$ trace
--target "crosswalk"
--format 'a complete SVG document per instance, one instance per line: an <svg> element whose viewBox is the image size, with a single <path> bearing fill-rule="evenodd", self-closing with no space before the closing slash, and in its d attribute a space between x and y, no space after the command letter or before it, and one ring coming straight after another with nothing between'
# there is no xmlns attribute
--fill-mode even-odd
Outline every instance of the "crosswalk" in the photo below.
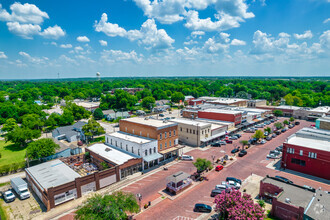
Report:
<svg viewBox="0 0 330 220"><path fill-rule="evenodd" d="M194 220L196 219L188 217L182 216L178 216L173 219L174 220Z"/></svg>

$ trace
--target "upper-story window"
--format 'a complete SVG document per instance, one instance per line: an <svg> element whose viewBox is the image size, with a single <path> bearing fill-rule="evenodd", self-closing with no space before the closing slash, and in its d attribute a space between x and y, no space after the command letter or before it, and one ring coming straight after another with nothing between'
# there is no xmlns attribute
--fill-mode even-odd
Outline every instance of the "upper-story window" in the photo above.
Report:
<svg viewBox="0 0 330 220"><path fill-rule="evenodd" d="M149 150L149 154L152 154L152 149L150 148Z"/></svg>
<svg viewBox="0 0 330 220"><path fill-rule="evenodd" d="M126 151L128 151L128 145L126 145Z"/></svg>
<svg viewBox="0 0 330 220"><path fill-rule="evenodd" d="M117 141L115 141L115 145L117 148Z"/></svg>
<svg viewBox="0 0 330 220"><path fill-rule="evenodd" d="M112 138L110 141L111 141L111 146L113 143L112 142Z"/></svg>
<svg viewBox="0 0 330 220"><path fill-rule="evenodd" d="M167 142L165 142L165 148L167 148Z"/></svg>
<svg viewBox="0 0 330 220"><path fill-rule="evenodd" d="M195 134L195 130L193 130L193 134Z"/></svg>
<svg viewBox="0 0 330 220"><path fill-rule="evenodd" d="M294 148L287 148L287 153L294 154Z"/></svg>
<svg viewBox="0 0 330 220"><path fill-rule="evenodd" d="M189 132L188 129L189 128L186 129L187 133Z"/></svg>
<svg viewBox="0 0 330 220"><path fill-rule="evenodd" d="M109 143L109 140L107 136L107 141L105 142Z"/></svg>
<svg viewBox="0 0 330 220"><path fill-rule="evenodd" d="M156 147L154 147L154 153L156 153Z"/></svg>
<svg viewBox="0 0 330 220"><path fill-rule="evenodd" d="M177 135L176 134L176 130L173 130L173 136Z"/></svg>
<svg viewBox="0 0 330 220"><path fill-rule="evenodd" d="M169 141L169 145L171 148L171 141Z"/></svg>
<svg viewBox="0 0 330 220"><path fill-rule="evenodd" d="M182 131L182 127L180 127L180 131Z"/></svg>
<svg viewBox="0 0 330 220"><path fill-rule="evenodd" d="M173 132L169 131L169 137L171 137L172 133Z"/></svg>
<svg viewBox="0 0 330 220"><path fill-rule="evenodd" d="M162 144L160 144L160 150L162 150Z"/></svg>
<svg viewBox="0 0 330 220"><path fill-rule="evenodd" d="M309 153L308 157L316 159L317 157L317 153L309 152Z"/></svg>
<svg viewBox="0 0 330 220"><path fill-rule="evenodd" d="M145 156L149 155L148 154L148 151L146 149L145 151Z"/></svg>
<svg viewBox="0 0 330 220"><path fill-rule="evenodd" d="M300 150L300 156L303 156L303 150Z"/></svg>
<svg viewBox="0 0 330 220"><path fill-rule="evenodd" d="M138 149L138 156L140 156L140 149Z"/></svg>
<svg viewBox="0 0 330 220"><path fill-rule="evenodd" d="M131 150L132 148L132 153L134 153L134 148L132 146Z"/></svg>
<svg viewBox="0 0 330 220"><path fill-rule="evenodd" d="M127 127L125 127L125 131L127 132Z"/></svg>
<svg viewBox="0 0 330 220"><path fill-rule="evenodd" d="M160 140L162 140L162 133L160 133Z"/></svg>
<svg viewBox="0 0 330 220"><path fill-rule="evenodd" d="M202 136L204 132L203 131L202 129Z"/></svg>
<svg viewBox="0 0 330 220"><path fill-rule="evenodd" d="M167 132L164 133L164 138L167 138Z"/></svg>
<svg viewBox="0 0 330 220"><path fill-rule="evenodd" d="M140 131L140 136L142 136L142 131Z"/></svg>

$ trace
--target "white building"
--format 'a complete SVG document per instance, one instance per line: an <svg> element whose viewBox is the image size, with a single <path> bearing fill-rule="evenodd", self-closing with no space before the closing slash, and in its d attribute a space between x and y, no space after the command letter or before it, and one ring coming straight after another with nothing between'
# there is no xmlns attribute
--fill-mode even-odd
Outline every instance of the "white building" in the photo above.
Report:
<svg viewBox="0 0 330 220"><path fill-rule="evenodd" d="M158 153L158 141L154 139L149 138L135 135L119 131L111 134L106 134L105 139L105 144L116 147L125 151L133 154L143 158L144 164L143 169L146 169L155 165L159 164L159 159L163 157L162 155Z"/></svg>

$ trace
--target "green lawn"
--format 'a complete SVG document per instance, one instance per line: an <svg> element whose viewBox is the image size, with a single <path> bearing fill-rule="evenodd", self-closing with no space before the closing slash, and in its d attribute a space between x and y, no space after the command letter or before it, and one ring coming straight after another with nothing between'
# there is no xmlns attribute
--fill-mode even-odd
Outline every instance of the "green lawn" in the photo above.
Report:
<svg viewBox="0 0 330 220"><path fill-rule="evenodd" d="M1 155L0 162L0 166L16 163L23 162L26 154L26 148L23 148L15 146L11 143L10 142L6 143L5 142L4 140L0 140L0 151Z"/></svg>

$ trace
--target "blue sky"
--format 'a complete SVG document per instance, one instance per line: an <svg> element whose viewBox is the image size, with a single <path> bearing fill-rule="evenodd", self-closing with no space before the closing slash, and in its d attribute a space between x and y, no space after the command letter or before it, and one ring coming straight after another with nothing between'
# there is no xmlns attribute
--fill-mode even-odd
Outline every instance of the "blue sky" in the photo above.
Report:
<svg viewBox="0 0 330 220"><path fill-rule="evenodd" d="M25 1L7 1L0 1L0 79L57 78L59 72L61 78L78 77L94 77L97 71L104 77L133 76L330 76L330 0L157 0L131 0L65 1L61 0Z"/></svg>

